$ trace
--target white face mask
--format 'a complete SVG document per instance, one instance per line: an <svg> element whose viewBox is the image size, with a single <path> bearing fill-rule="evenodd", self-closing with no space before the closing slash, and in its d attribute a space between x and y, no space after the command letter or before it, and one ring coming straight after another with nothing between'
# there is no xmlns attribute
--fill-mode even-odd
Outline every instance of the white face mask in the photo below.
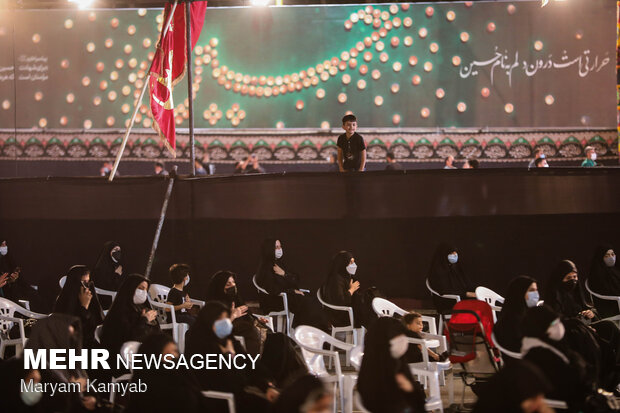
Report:
<svg viewBox="0 0 620 413"><path fill-rule="evenodd" d="M605 264L607 267L611 267L615 266L616 260L616 256L614 253L613 255L606 257L603 258L603 260ZM613 250L609 250L605 253L613 253ZM1 249L0 251L1 253Z"/></svg>
<svg viewBox="0 0 620 413"><path fill-rule="evenodd" d="M354 263L350 264L346 267L347 272L351 275L355 275L357 269L357 265Z"/></svg>
<svg viewBox="0 0 620 413"><path fill-rule="evenodd" d="M275 257L276 259L280 259L283 255L283 251L280 247L279 249L275 249Z"/></svg>
<svg viewBox="0 0 620 413"><path fill-rule="evenodd" d="M593 161L597 159L597 155L595 151L593 154L592 152L591 158Z"/></svg>
<svg viewBox="0 0 620 413"><path fill-rule="evenodd" d="M406 336L401 334L401 335L395 337L390 340L390 352L391 356L395 359L399 359L407 352L409 344Z"/></svg>
<svg viewBox="0 0 620 413"><path fill-rule="evenodd" d="M189 273L186 277L185 281L184 282L184 286L187 286L188 285L190 281L190 278Z"/></svg>
<svg viewBox="0 0 620 413"><path fill-rule="evenodd" d="M136 289L133 299L134 304L139 305L144 303L147 299L147 291L145 290L140 289Z"/></svg>
<svg viewBox="0 0 620 413"><path fill-rule="evenodd" d="M20 392L20 397L23 403L27 406L33 406L37 404L41 399L43 395L43 393L42 392L34 391L26 391L28 390Z"/></svg>
<svg viewBox="0 0 620 413"><path fill-rule="evenodd" d="M550 326L547 330L547 334L550 339L556 341L561 341L564 336L565 332L565 328L562 322L558 319L556 319Z"/></svg>
<svg viewBox="0 0 620 413"><path fill-rule="evenodd" d="M0 255L4 256L5 255L8 253L8 246L3 246L1 247L0 248Z"/></svg>
<svg viewBox="0 0 620 413"><path fill-rule="evenodd" d="M454 264L458 262L458 254L456 253L452 254L449 254L447 257L448 261L452 264Z"/></svg>
<svg viewBox="0 0 620 413"><path fill-rule="evenodd" d="M548 164L544 164L543 167L547 168L550 166Z"/></svg>
<svg viewBox="0 0 620 413"><path fill-rule="evenodd" d="M539 300L540 299L538 291L530 291L532 292L527 292L526 297L526 304L528 308L536 307Z"/></svg>

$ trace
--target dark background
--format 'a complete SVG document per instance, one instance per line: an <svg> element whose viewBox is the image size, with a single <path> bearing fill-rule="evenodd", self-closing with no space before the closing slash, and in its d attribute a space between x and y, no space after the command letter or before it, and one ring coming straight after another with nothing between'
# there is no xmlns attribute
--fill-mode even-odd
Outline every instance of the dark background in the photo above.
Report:
<svg viewBox="0 0 620 413"><path fill-rule="evenodd" d="M257 267L260 243L266 236L275 236L283 241L285 267L301 274L303 287L317 289L326 277L331 257L340 250L352 250L358 263L358 275L363 287L375 285L389 297L404 297L430 301L424 283L434 248L443 240L452 241L460 250L460 259L470 278L503 294L510 278L524 273L543 281L559 259L573 258L583 276L588 274L590 257L597 242L606 241L620 246L620 168L529 171L515 170L439 171L418 171L408 174L371 172L363 174L338 175L321 173L181 179L175 183L152 274L153 281L170 285L166 270L174 262L189 262L194 269L190 289L191 296L202 297L209 277L220 268L238 272L240 293L249 300L257 297L250 280ZM8 239L10 252L30 282L37 284L50 303L58 292L57 280L74 264L94 265L103 242L114 239L122 244L124 267L128 272L144 272L168 180L153 178L119 178L110 184L102 178L65 178L0 180L0 239Z"/></svg>

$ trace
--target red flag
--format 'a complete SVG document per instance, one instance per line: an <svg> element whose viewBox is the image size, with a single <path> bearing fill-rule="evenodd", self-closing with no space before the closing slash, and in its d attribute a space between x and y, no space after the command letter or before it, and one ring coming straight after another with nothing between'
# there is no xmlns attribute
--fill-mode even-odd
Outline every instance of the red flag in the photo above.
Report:
<svg viewBox="0 0 620 413"><path fill-rule="evenodd" d="M163 140L169 151L175 156L176 141L173 96L173 88L183 77L187 69L185 13L185 7L190 7L190 19L192 39L192 51L197 42L203 25L207 5L207 1L198 1L190 3L184 3L176 6L169 30L162 39L161 35L149 72L149 84L151 99L151 111L153 118L153 128ZM163 23L167 24L173 6L168 2L165 7Z"/></svg>

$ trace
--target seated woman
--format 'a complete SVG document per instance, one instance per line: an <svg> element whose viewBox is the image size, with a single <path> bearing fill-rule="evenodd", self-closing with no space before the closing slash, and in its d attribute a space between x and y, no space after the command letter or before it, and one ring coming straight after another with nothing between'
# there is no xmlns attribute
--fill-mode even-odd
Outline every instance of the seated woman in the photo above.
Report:
<svg viewBox="0 0 620 413"><path fill-rule="evenodd" d="M168 369L143 369L135 370L132 381L146 384L146 391L131 393L128 406L125 410L126 413L139 413L143 412L164 413L179 411L187 413L211 411L208 399L204 398L198 385L191 377L186 370ZM164 333L159 333L147 336L137 352L143 354L149 357L170 354L178 359L179 355L178 348L170 336Z"/></svg>
<svg viewBox="0 0 620 413"><path fill-rule="evenodd" d="M186 264L174 264L169 269L169 274L173 284L169 291L166 304L170 304L174 306L175 312L175 320L179 323L186 323L192 325L196 318L187 311L193 307L193 305L189 296L185 291L185 288L190 280L190 267ZM171 322L171 318L168 314L168 321Z"/></svg>
<svg viewBox="0 0 620 413"><path fill-rule="evenodd" d="M261 245L260 261L256 277L256 281L259 286L268 292L268 295L259 293L260 309L266 314L272 311L283 311L282 298L278 295L283 292L287 293L289 309L294 315L293 326L302 325L308 325L316 327L325 331L329 331L329 324L318 300L312 295L307 295L298 289L298 275L285 270L282 260L283 253L282 244L279 239L267 238Z"/></svg>
<svg viewBox="0 0 620 413"><path fill-rule="evenodd" d="M601 295L614 296L620 296L620 271L616 257L615 251L611 245L603 245L598 246L592 259L588 279L589 286L592 291ZM619 314L619 310L617 302L608 300L603 300L593 296L594 303L602 318L612 317Z"/></svg>
<svg viewBox="0 0 620 413"><path fill-rule="evenodd" d="M359 292L360 282L353 278L357 270L357 265L353 256L350 252L345 251L341 251L333 257L330 271L324 284L321 288L321 298L327 303L338 306L353 307L355 327L359 328L362 314L362 300ZM350 321L347 313L343 311L325 309L332 325L338 327L349 325Z"/></svg>
<svg viewBox="0 0 620 413"><path fill-rule="evenodd" d="M545 395L551 399L566 401L570 411L575 412L582 410L586 398L592 388L593 378L589 377L585 361L576 353L571 350L563 340L565 332L564 326L557 313L545 305L527 310L522 323L523 338L522 343L522 351L525 360L533 364L543 371L553 388Z"/></svg>
<svg viewBox="0 0 620 413"><path fill-rule="evenodd" d="M13 259L12 249L10 249L6 240L0 241L0 296L19 304L19 300L25 300L29 302L29 306L32 311L39 312L46 312L48 310L39 293L22 274L22 269Z"/></svg>
<svg viewBox="0 0 620 413"><path fill-rule="evenodd" d="M501 347L513 352L520 353L521 349L521 342L523 335L521 329L521 324L527 310L529 308L535 307L540 299L536 280L527 276L520 276L515 278L509 283L502 309L498 314L498 320L493 329L495 337ZM503 355L504 361L515 360L508 356Z"/></svg>
<svg viewBox="0 0 620 413"><path fill-rule="evenodd" d="M110 351L110 356L115 359L123 344L128 341L142 341L148 334L159 332L159 326L156 319L157 312L151 309L147 301L148 280L139 274L131 274L126 279L120 289L103 323L102 338L101 345Z"/></svg>
<svg viewBox="0 0 620 413"><path fill-rule="evenodd" d="M578 269L571 260L563 260L556 267L547 280L546 287L545 303L559 313L568 331L567 338L572 348L580 353L592 367L599 371L599 385L610 390L617 384L620 367L617 363L620 343L620 333L617 326L612 321L600 321L596 309L586 301L581 287L578 280ZM592 329L584 327L589 325Z"/></svg>
<svg viewBox="0 0 620 413"><path fill-rule="evenodd" d="M218 370L201 369L197 370L192 370L202 390L211 390L234 393L237 411L242 412L271 412L272 404L279 394L269 379L268 374L258 360L254 370L248 362L245 369L225 368ZM230 310L225 304L218 301L208 301L199 313L196 322L192 325L187 333L185 354L188 358L195 354L235 355L244 353L242 346L231 338L233 327L230 317Z"/></svg>
<svg viewBox="0 0 620 413"><path fill-rule="evenodd" d="M54 308L54 312L68 314L80 318L82 329L82 343L84 348L97 348L98 344L95 339L94 334L96 327L103 322L103 313L92 282L90 280L90 271L86 266L80 265L75 265L69 269L64 286L57 299Z"/></svg>
<svg viewBox="0 0 620 413"><path fill-rule="evenodd" d="M102 289L112 291L118 291L125 278L123 271L121 249L120 243L109 241L104 244L104 245L92 273L95 286Z"/></svg>
<svg viewBox="0 0 620 413"><path fill-rule="evenodd" d="M247 352L251 354L259 354L261 342L260 332L257 326L257 321L252 315L241 296L239 295L236 284L236 275L229 271L218 271L212 277L207 287L206 300L212 301L215 300L222 302L228 306L231 312L231 319L233 323L233 335L244 337Z"/></svg>
<svg viewBox="0 0 620 413"><path fill-rule="evenodd" d="M387 413L424 412L425 398L424 391L419 383L413 379L408 365L403 356L407 353L408 343L405 328L400 321L389 317L382 317L371 325L365 338L365 350L359 374L357 385L364 407L372 413Z"/></svg>
<svg viewBox="0 0 620 413"><path fill-rule="evenodd" d="M472 413L554 413L555 411L547 405L544 398L546 393L551 390L551 386L541 370L530 362L523 360L518 360L504 368L492 378L488 384L481 391Z"/></svg>
<svg viewBox="0 0 620 413"><path fill-rule="evenodd" d="M475 285L465 273L459 260L458 249L445 243L441 243L435 250L428 275L428 280L430 285L433 290L441 295L459 295L461 299L468 298L475 298ZM434 295L432 297L437 310L441 314L445 314L449 312L455 304L455 300L441 298Z"/></svg>

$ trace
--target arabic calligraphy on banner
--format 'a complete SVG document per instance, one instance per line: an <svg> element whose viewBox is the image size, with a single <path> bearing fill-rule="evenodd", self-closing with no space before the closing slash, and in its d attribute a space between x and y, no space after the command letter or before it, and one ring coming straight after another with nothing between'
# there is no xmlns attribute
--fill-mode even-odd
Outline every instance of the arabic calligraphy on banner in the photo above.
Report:
<svg viewBox="0 0 620 413"><path fill-rule="evenodd" d="M494 84L494 80L496 69L506 74L510 86L512 86L513 71L520 70L528 77L532 77L541 71L548 70L557 70L568 69L572 67L576 69L579 76L583 78L587 76L591 73L598 72L604 67L609 64L611 60L608 52L603 56L596 55L592 57L590 50L585 50L579 55L575 57L570 57L564 49L559 59L550 53L547 57L529 61L525 59L520 59L519 51L511 52L505 51L501 53L496 45L492 57L487 60L481 61L475 60L468 64L463 64L459 71L460 77L464 79L478 75L480 70L486 68L489 72L491 84Z"/></svg>

